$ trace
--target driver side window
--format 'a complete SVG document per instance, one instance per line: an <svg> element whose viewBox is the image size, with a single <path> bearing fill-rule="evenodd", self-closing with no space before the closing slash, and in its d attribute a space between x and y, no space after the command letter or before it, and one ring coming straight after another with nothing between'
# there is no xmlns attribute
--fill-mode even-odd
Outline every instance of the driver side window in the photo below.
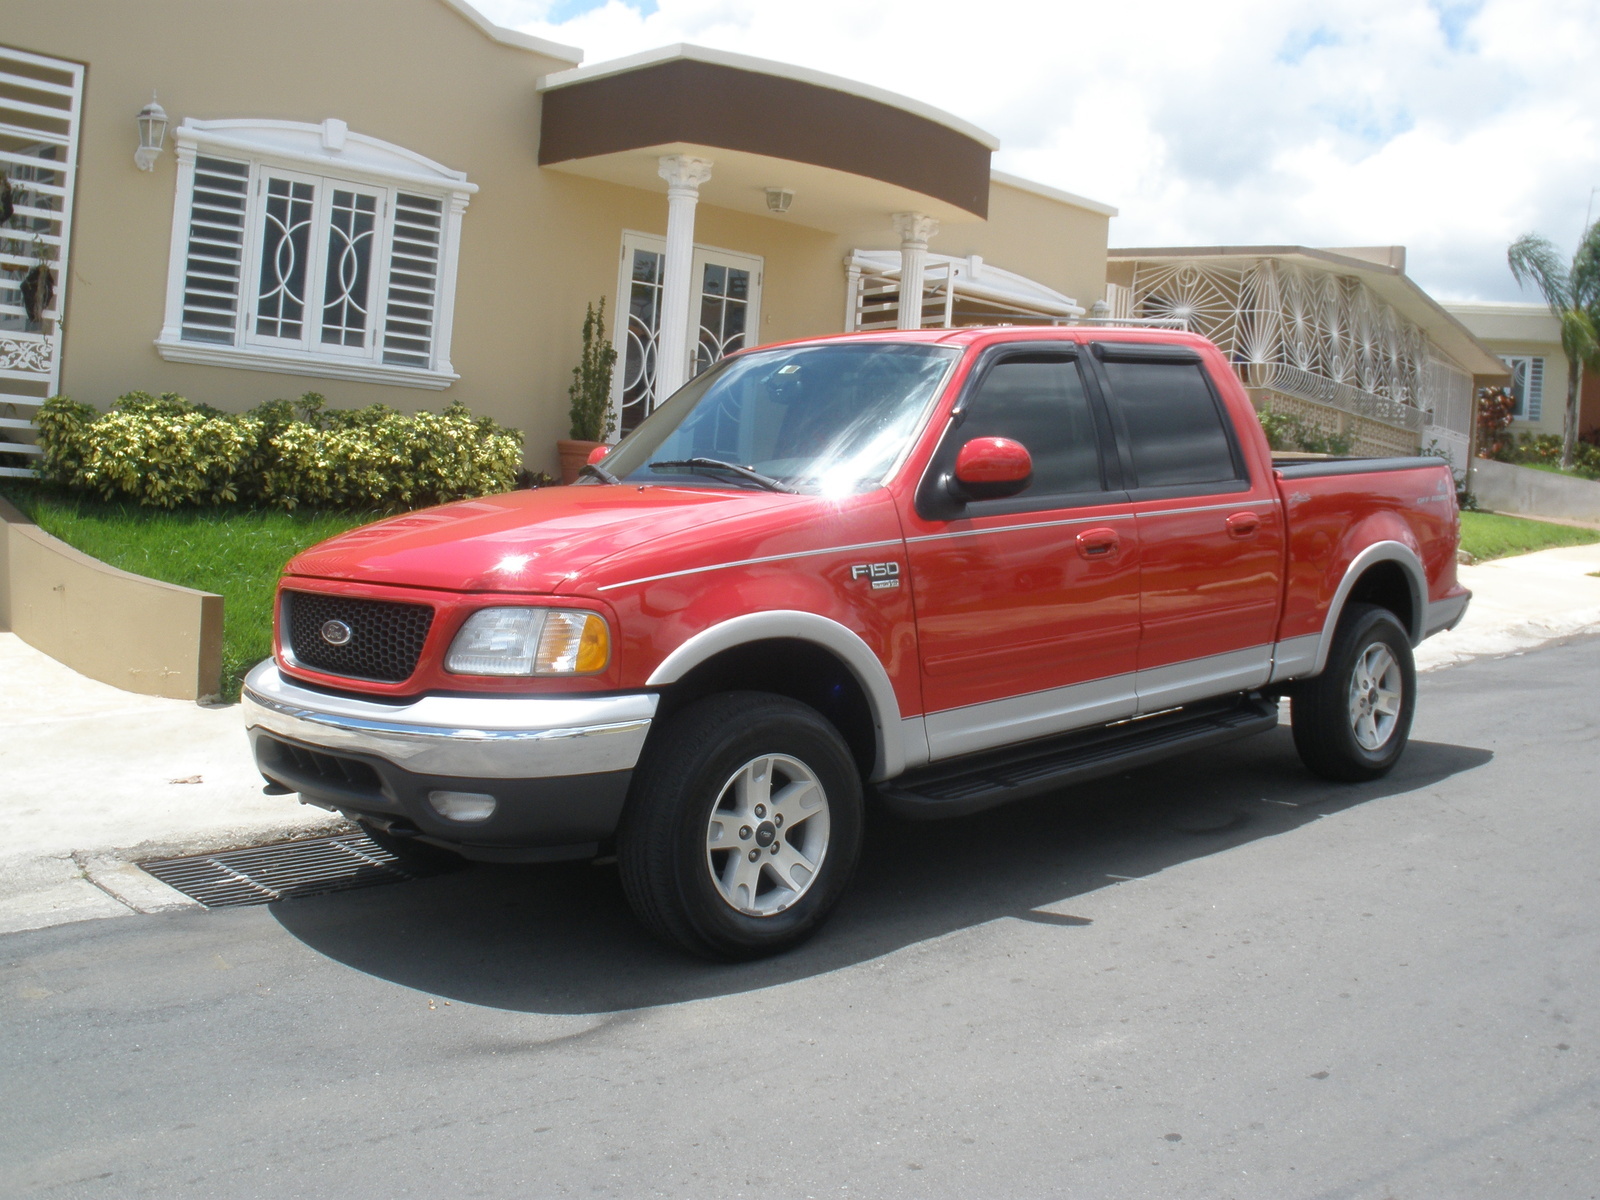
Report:
<svg viewBox="0 0 1600 1200"><path fill-rule="evenodd" d="M1033 482L1017 499L1035 501L1050 496L1101 491L1105 488L1093 417L1075 359L1057 356L1027 355L1006 358L989 369L965 407L965 416L957 432L958 445L979 437L1005 437L1021 443L1033 460Z"/></svg>

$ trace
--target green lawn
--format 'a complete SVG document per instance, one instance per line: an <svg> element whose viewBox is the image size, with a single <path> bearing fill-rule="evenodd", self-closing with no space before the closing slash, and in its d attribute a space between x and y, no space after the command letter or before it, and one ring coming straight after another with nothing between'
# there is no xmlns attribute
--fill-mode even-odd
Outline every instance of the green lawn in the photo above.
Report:
<svg viewBox="0 0 1600 1200"><path fill-rule="evenodd" d="M1461 547L1479 561L1511 556L1554 547L1587 544L1600 541L1600 530L1573 527L1506 515L1470 511L1461 513Z"/></svg>
<svg viewBox="0 0 1600 1200"><path fill-rule="evenodd" d="M97 559L130 572L222 595L225 599L222 695L229 700L237 699L244 673L271 653L272 603L276 579L287 559L312 544L376 518L376 514L300 513L234 508L169 511L61 497L27 484L5 486L0 492L47 532Z"/></svg>

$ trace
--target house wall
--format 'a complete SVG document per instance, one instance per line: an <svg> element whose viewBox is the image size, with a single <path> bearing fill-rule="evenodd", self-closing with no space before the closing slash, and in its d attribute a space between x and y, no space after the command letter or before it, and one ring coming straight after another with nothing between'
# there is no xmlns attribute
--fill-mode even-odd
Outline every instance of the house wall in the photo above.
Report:
<svg viewBox="0 0 1600 1200"><path fill-rule="evenodd" d="M1455 316L1495 355L1541 357L1545 359L1543 390L1540 420L1515 419L1510 428L1513 433L1562 435L1569 374L1567 361L1561 347L1559 321L1542 305L1514 304L1483 304L1479 305L1446 305L1447 310Z"/></svg>
<svg viewBox="0 0 1600 1200"><path fill-rule="evenodd" d="M529 468L554 469L553 441L567 434L567 393L586 302L604 295L613 316L622 231L665 235L666 196L537 166L541 76L571 66L564 60L497 43L440 0L162 0L156 20L149 6L118 0L12 0L0 39L11 46L88 64L65 318L62 391L103 408L127 390L172 391L234 411L314 390L340 408L382 402L404 409L436 408L454 399L525 432ZM163 321L177 173L172 133L152 174L135 168L136 114L155 90L175 129L185 119L261 118L318 123L329 117L463 172L479 188L463 217L450 358L461 378L445 391L165 361L152 345ZM696 242L765 258L760 342L838 331L843 321L846 254L853 248L896 249L888 214L846 235L701 204ZM1103 292L1107 217L1019 189L995 183L989 222L947 226L932 244L940 254L976 254L1091 304Z"/></svg>

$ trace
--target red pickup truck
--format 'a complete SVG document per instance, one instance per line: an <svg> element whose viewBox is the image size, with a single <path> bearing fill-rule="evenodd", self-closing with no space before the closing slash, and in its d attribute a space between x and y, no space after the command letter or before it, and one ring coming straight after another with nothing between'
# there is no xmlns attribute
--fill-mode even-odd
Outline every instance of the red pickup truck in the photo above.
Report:
<svg viewBox="0 0 1600 1200"><path fill-rule="evenodd" d="M1201 338L1168 331L1075 327L854 334L733 354L692 380L571 486L491 496L396 517L331 539L292 560L280 585L275 656L249 674L243 700L256 760L271 790L346 813L401 857L450 852L481 861L539 861L616 853L627 898L653 932L698 954L733 959L774 952L809 936L834 906L855 868L869 799L910 818L954 816L1275 727L1280 695L1292 696L1293 738L1308 768L1334 780L1372 779L1392 767L1405 746L1416 696L1411 647L1460 620L1469 597L1454 575L1459 522L1449 466L1431 457L1275 463L1247 396L1219 350Z"/></svg>

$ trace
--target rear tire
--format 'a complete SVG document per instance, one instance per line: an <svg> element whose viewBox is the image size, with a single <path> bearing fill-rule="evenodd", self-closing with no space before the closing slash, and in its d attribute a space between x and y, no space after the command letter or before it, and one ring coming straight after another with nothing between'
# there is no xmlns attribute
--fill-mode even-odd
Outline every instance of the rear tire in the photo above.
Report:
<svg viewBox="0 0 1600 1200"><path fill-rule="evenodd" d="M862 841L863 807L861 779L852 755L837 730L814 709L787 698L761 692L733 692L702 699L682 711L658 732L634 775L635 786L618 833L618 863L625 894L642 923L661 939L702 957L730 961L756 958L789 949L808 938L830 914L853 874Z"/></svg>
<svg viewBox="0 0 1600 1200"><path fill-rule="evenodd" d="M1323 673L1297 685L1292 695L1292 728L1295 745L1305 765L1314 773L1337 782L1357 782L1379 778L1392 769L1406 747L1415 705L1415 669L1408 635L1392 612L1376 605L1354 602L1344 610Z"/></svg>

